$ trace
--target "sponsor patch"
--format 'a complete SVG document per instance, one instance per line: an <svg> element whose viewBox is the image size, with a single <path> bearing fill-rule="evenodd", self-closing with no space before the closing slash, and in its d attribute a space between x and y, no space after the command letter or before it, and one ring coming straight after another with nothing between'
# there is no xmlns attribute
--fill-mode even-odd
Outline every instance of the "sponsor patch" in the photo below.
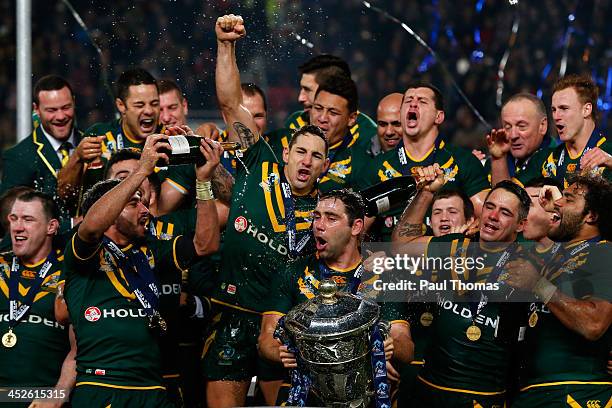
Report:
<svg viewBox="0 0 612 408"><path fill-rule="evenodd" d="M227 293L231 294L235 294L237 289L235 285L231 284L230 283L227 287Z"/></svg>
<svg viewBox="0 0 612 408"><path fill-rule="evenodd" d="M244 232L248 227L248 223L247 219L243 216L240 216L235 219L234 223L234 227L237 232Z"/></svg>
<svg viewBox="0 0 612 408"><path fill-rule="evenodd" d="M91 306L86 309L84 313L84 316L86 320L91 322L95 322L99 320L101 316L101 312L99 308Z"/></svg>
<svg viewBox="0 0 612 408"><path fill-rule="evenodd" d="M104 376L106 373L104 369L95 369L94 374L100 376Z"/></svg>

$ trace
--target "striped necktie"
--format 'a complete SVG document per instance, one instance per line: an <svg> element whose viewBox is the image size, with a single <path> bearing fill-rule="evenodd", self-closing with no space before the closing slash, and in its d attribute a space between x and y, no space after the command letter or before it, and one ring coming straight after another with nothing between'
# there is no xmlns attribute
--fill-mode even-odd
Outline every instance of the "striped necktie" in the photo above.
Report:
<svg viewBox="0 0 612 408"><path fill-rule="evenodd" d="M61 164L63 168L69 160L69 153L73 146L70 142L65 142L63 143L62 143L59 149L59 151L61 155Z"/></svg>

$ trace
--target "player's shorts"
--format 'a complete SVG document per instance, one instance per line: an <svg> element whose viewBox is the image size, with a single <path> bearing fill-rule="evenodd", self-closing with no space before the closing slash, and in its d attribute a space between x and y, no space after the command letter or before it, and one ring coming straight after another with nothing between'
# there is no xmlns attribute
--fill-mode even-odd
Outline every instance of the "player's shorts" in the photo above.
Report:
<svg viewBox="0 0 612 408"><path fill-rule="evenodd" d="M163 376L162 381L163 385L166 389L167 396L171 403L175 406L179 408L185 406L183 400L183 392L181 386L181 379L179 375L173 375L171 376Z"/></svg>
<svg viewBox="0 0 612 408"><path fill-rule="evenodd" d="M257 374L258 355L257 344L261 323L261 315L254 313L245 312L225 307L213 319L210 336L205 341L202 358L203 376L210 381L248 381Z"/></svg>
<svg viewBox="0 0 612 408"><path fill-rule="evenodd" d="M597 408L612 407L612 382L607 382L607 384L573 384L538 387L533 387L519 393L511 405L514 408L556 408L560 407L579 408Z"/></svg>
<svg viewBox="0 0 612 408"><path fill-rule="evenodd" d="M424 407L433 408L507 408L505 394L485 395L481 393L475 393L450 391L446 391L426 384L419 378L415 386L413 395L407 397L402 400L403 407L407 407L420 408Z"/></svg>
<svg viewBox="0 0 612 408"><path fill-rule="evenodd" d="M175 408L168 398L166 391L162 388L139 390L115 388L101 386L85 385L81 385L76 387L72 395L71 403L71 407L76 408L87 408L98 407L103 408L107 407L116 408L130 408L134 407L151 408Z"/></svg>
<svg viewBox="0 0 612 408"><path fill-rule="evenodd" d="M288 382L290 377L289 376L289 370L284 368L284 366L280 363L273 362L259 356L258 363L257 376L259 380L264 381L283 381Z"/></svg>

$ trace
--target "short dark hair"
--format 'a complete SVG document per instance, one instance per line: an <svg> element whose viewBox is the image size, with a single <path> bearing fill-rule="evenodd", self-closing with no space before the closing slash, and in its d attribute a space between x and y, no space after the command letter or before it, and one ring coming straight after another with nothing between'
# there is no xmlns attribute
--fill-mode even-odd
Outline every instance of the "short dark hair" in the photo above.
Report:
<svg viewBox="0 0 612 408"><path fill-rule="evenodd" d="M444 98L440 90L436 86L429 82L423 81L411 81L406 88L406 92L408 89L423 88L427 88L431 90L434 94L434 105L438 111L439 110L444 111ZM402 104L403 102L404 96L402 99ZM404 94L405 97L405 91Z"/></svg>
<svg viewBox="0 0 612 408"><path fill-rule="evenodd" d="M350 113L356 112L358 109L358 91L355 82L349 77L342 75L339 76L329 77L320 83L315 95L315 101L318 94L323 91L339 96L345 99Z"/></svg>
<svg viewBox="0 0 612 408"><path fill-rule="evenodd" d="M255 84L253 83L241 83L241 90L244 94L252 97L258 95L262 98L264 107L264 110L267 111L267 100L265 94L261 88Z"/></svg>
<svg viewBox="0 0 612 408"><path fill-rule="evenodd" d="M493 192L498 189L502 189L511 193L515 195L519 200L519 208L518 213L519 217L519 221L527 218L529 210L531 206L531 199L525 189L517 184L509 180L503 180L495 185L488 193L485 199L485 204Z"/></svg>
<svg viewBox="0 0 612 408"><path fill-rule="evenodd" d="M344 204L347 216L349 221L349 225L352 225L356 219L365 219L365 204L361 195L349 188L344 188L342 189L335 190L322 194L318 201L321 201L327 199L338 199Z"/></svg>
<svg viewBox="0 0 612 408"><path fill-rule="evenodd" d="M315 74L319 71L326 68L332 67L336 67L340 69L347 76L351 77L351 71L349 66L347 62L341 58L333 55L327 54L321 54L313 57L298 67L300 75L307 74Z"/></svg>
<svg viewBox="0 0 612 408"><path fill-rule="evenodd" d="M610 210L610 202L612 202L612 184L607 180L600 176L595 175L579 175L569 179L570 184L577 184L587 188L587 192L584 197L585 201L585 206L583 214L585 215L590 211L597 215L597 224L601 237L606 240L612 239L612 214Z"/></svg>
<svg viewBox="0 0 612 408"><path fill-rule="evenodd" d="M525 188L531 187L536 188L540 188L546 186L552 186L556 187L561 191L564 189L563 182L557 179L549 177L540 176L531 179L525 184Z"/></svg>
<svg viewBox="0 0 612 408"><path fill-rule="evenodd" d="M303 135L308 134L320 137L324 141L325 147L325 155L327 158L329 147L328 140L323 131L317 126L309 124L301 127L295 131L292 135L288 145L289 151L296 142L298 137Z"/></svg>
<svg viewBox="0 0 612 408"><path fill-rule="evenodd" d="M458 197L462 200L464 216L466 220L474 216L474 208L473 204L471 200L464 191L450 188L446 188L438 191L434 194L432 202L432 206L437 200L450 198L454 197Z"/></svg>
<svg viewBox="0 0 612 408"><path fill-rule="evenodd" d="M111 190L118 185L121 181L117 179L109 179L100 181L95 184L88 190L84 196L83 202L81 206L82 213L85 215L94 204L105 194Z"/></svg>
<svg viewBox="0 0 612 408"><path fill-rule="evenodd" d="M537 113L542 117L547 117L547 113L546 108L543 102L540 98L535 95L525 92L521 92L523 93L518 93L511 96L502 104L501 110L503 110L505 106L512 102L517 102L522 100L526 100L532 103L536 109Z"/></svg>
<svg viewBox="0 0 612 408"><path fill-rule="evenodd" d="M8 228L8 216L16 199L25 193L34 191L33 187L25 186L15 186L5 191L0 197L0 227L5 230L9 229Z"/></svg>
<svg viewBox="0 0 612 408"><path fill-rule="evenodd" d="M596 84L589 75L585 74L578 75L576 74L571 74L556 81L553 86L553 94L559 91L569 88L573 88L576 92L581 103L585 104L590 102L592 106L591 116L594 121L597 121L598 115L598 110L597 103L599 91Z"/></svg>
<svg viewBox="0 0 612 408"><path fill-rule="evenodd" d="M181 90L176 82L170 79L162 79L157 81L158 91L160 95L173 91L176 91L180 102L183 102L185 98Z"/></svg>
<svg viewBox="0 0 612 408"><path fill-rule="evenodd" d="M43 211L48 220L55 219L59 219L59 210L57 205L53 198L49 195L45 193L38 191L28 191L16 196L13 204L18 201L27 202L40 201L43 209Z"/></svg>
<svg viewBox="0 0 612 408"><path fill-rule="evenodd" d="M73 90L70 84L67 80L60 76L56 75L46 75L39 79L36 83L34 87L33 94L33 102L38 106L40 102L39 97L40 92L45 91L61 90L65 87L68 88L72 96L74 96Z"/></svg>
<svg viewBox="0 0 612 408"><path fill-rule="evenodd" d="M141 68L134 68L125 71L120 75L116 83L116 97L124 101L125 101L129 93L129 86L146 85L155 85L157 88L157 81L149 72Z"/></svg>
<svg viewBox="0 0 612 408"><path fill-rule="evenodd" d="M140 151L134 148L124 148L116 151L111 155L108 161L105 166L104 171L103 178L107 179L111 168L116 163L128 160L140 160L141 155Z"/></svg>

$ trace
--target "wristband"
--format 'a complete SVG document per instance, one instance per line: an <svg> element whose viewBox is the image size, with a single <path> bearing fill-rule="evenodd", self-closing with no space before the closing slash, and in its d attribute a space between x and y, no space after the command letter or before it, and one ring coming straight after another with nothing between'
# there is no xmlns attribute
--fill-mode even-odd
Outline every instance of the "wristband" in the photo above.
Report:
<svg viewBox="0 0 612 408"><path fill-rule="evenodd" d="M545 278L543 277L538 280L538 281L534 287L533 291L544 304L546 304L550 301L557 289L557 287Z"/></svg>
<svg viewBox="0 0 612 408"><path fill-rule="evenodd" d="M213 200L214 198L211 181L204 181L196 180L196 200L206 201Z"/></svg>

